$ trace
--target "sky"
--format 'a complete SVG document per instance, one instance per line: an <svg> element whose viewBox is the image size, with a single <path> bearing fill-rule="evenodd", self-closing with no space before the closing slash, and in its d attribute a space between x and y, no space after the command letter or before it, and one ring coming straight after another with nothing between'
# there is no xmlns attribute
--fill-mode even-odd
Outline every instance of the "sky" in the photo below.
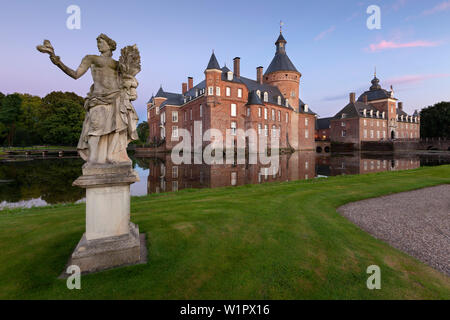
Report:
<svg viewBox="0 0 450 320"><path fill-rule="evenodd" d="M332 116L347 104L349 92L356 92L357 96L369 88L376 66L377 76L385 89L394 88L395 96L404 103L404 110L409 113L441 101L450 101L450 0L334 1L255 1L251 0L205 1L201 0L175 1L56 0L52 1L0 0L0 92L7 94L17 92L43 96L52 91L72 91L84 97L93 81L89 72L77 80L70 78L51 63L47 56L37 51L35 47L45 39L50 40L56 53L67 66L75 70L86 54L97 54L96 37L103 32L118 43L113 57L118 60L121 48L135 43L140 50L142 70L137 76L139 82L138 97L134 104L141 120L146 120L146 103L161 85L165 91L181 93L181 83L186 82L188 76L194 77L194 85L204 79L204 72L213 49L220 64L232 68L234 56L241 57L241 75L255 79L257 67L261 65L266 69L273 58L281 20L288 56L302 75L300 86L300 98L321 117ZM371 30L366 26L370 15L366 11L372 4L381 8L381 28ZM66 11L71 4L80 7L80 29L67 29L66 22L70 15Z"/></svg>

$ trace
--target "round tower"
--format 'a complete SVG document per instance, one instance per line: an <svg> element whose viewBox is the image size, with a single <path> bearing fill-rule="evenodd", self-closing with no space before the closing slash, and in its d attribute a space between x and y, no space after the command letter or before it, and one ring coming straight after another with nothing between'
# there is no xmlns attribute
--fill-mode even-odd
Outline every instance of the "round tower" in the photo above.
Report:
<svg viewBox="0 0 450 320"><path fill-rule="evenodd" d="M284 98L289 100L289 105L297 111L299 110L299 86L301 75L289 58L286 53L286 42L280 30L280 35L275 43L276 47L275 56L267 69L263 77L264 83L278 87Z"/></svg>

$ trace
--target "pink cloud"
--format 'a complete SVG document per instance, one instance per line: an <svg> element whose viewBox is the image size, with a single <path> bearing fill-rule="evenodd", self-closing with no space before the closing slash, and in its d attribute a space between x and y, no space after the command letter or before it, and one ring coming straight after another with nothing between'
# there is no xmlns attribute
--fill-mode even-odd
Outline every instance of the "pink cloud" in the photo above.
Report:
<svg viewBox="0 0 450 320"><path fill-rule="evenodd" d="M393 41L389 41L383 40L381 42L374 44L370 44L369 49L372 52L384 50L389 49L410 48L417 47L434 47L440 45L440 42L423 41L421 40L411 42L403 43L397 43Z"/></svg>
<svg viewBox="0 0 450 320"><path fill-rule="evenodd" d="M425 15L429 15L440 12L445 11L449 9L450 9L450 1L445 1L428 10L426 10L421 14Z"/></svg>
<svg viewBox="0 0 450 320"><path fill-rule="evenodd" d="M316 41L318 41L322 39L327 35L335 31L336 27L335 26L331 26L330 28L322 32L313 39Z"/></svg>
<svg viewBox="0 0 450 320"><path fill-rule="evenodd" d="M382 81L390 85L398 85L416 83L420 83L426 80L430 79L441 78L450 77L450 74L446 73L448 74L434 74L414 75L406 75L399 77L389 79L386 81Z"/></svg>

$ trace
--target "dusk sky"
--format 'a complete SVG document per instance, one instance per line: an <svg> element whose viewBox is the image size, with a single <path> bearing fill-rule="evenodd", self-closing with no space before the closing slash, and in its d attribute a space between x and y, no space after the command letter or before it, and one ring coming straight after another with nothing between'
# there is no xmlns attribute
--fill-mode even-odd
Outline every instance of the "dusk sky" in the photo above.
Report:
<svg viewBox="0 0 450 320"><path fill-rule="evenodd" d="M256 77L256 67L262 65L266 70L275 52L274 43L279 34L280 19L284 23L283 34L287 41L287 54L301 73L300 98L321 117L335 115L347 102L349 93L356 90L357 96L369 88L375 66L383 87L387 89L393 84L396 98L404 102L404 109L409 113L437 102L450 100L450 0L338 1L189 1L80 1L2 1L0 13L0 38L2 45L0 64L0 92L7 93L19 92L43 96L52 91L73 91L85 97L92 82L91 74L86 74L79 80L72 80L51 63L47 55L38 52L35 47L45 39L49 39L64 63L73 69L77 68L85 54L97 54L96 37L104 32L118 43L114 58L119 59L121 47L137 44L141 54L142 70L137 77L140 83L138 90L139 98L134 104L141 121L146 119L146 102L161 84L166 91L179 92L188 75L193 76L195 84L204 79L204 72L213 48L221 67L225 64L232 68L234 57L241 56L241 74L252 79ZM66 10L69 5L78 5L81 9L81 30L69 30L66 26L67 15ZM381 6L381 30L369 30L366 25L367 9L371 5Z"/></svg>

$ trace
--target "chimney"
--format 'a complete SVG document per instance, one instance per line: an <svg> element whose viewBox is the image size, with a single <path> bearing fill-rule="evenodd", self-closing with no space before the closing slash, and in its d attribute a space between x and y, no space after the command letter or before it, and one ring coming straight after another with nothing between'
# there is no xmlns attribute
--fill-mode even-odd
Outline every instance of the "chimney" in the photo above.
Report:
<svg viewBox="0 0 450 320"><path fill-rule="evenodd" d="M403 103L402 102L398 102L398 108L401 112L403 109Z"/></svg>
<svg viewBox="0 0 450 320"><path fill-rule="evenodd" d="M188 77L188 90L192 89L193 87L193 77Z"/></svg>
<svg viewBox="0 0 450 320"><path fill-rule="evenodd" d="M350 102L351 103L355 103L355 93L353 92L351 92L349 96Z"/></svg>
<svg viewBox="0 0 450 320"><path fill-rule="evenodd" d="M182 85L182 94L184 95L187 91L187 83L183 82Z"/></svg>
<svg viewBox="0 0 450 320"><path fill-rule="evenodd" d="M233 59L234 63L234 76L236 77L240 77L240 57L236 57Z"/></svg>
<svg viewBox="0 0 450 320"><path fill-rule="evenodd" d="M363 99L364 104L368 104L368 98L366 94L365 96L364 94Z"/></svg>
<svg viewBox="0 0 450 320"><path fill-rule="evenodd" d="M257 74L256 79L258 83L263 84L263 68L264 67L260 66L256 68L257 70Z"/></svg>

